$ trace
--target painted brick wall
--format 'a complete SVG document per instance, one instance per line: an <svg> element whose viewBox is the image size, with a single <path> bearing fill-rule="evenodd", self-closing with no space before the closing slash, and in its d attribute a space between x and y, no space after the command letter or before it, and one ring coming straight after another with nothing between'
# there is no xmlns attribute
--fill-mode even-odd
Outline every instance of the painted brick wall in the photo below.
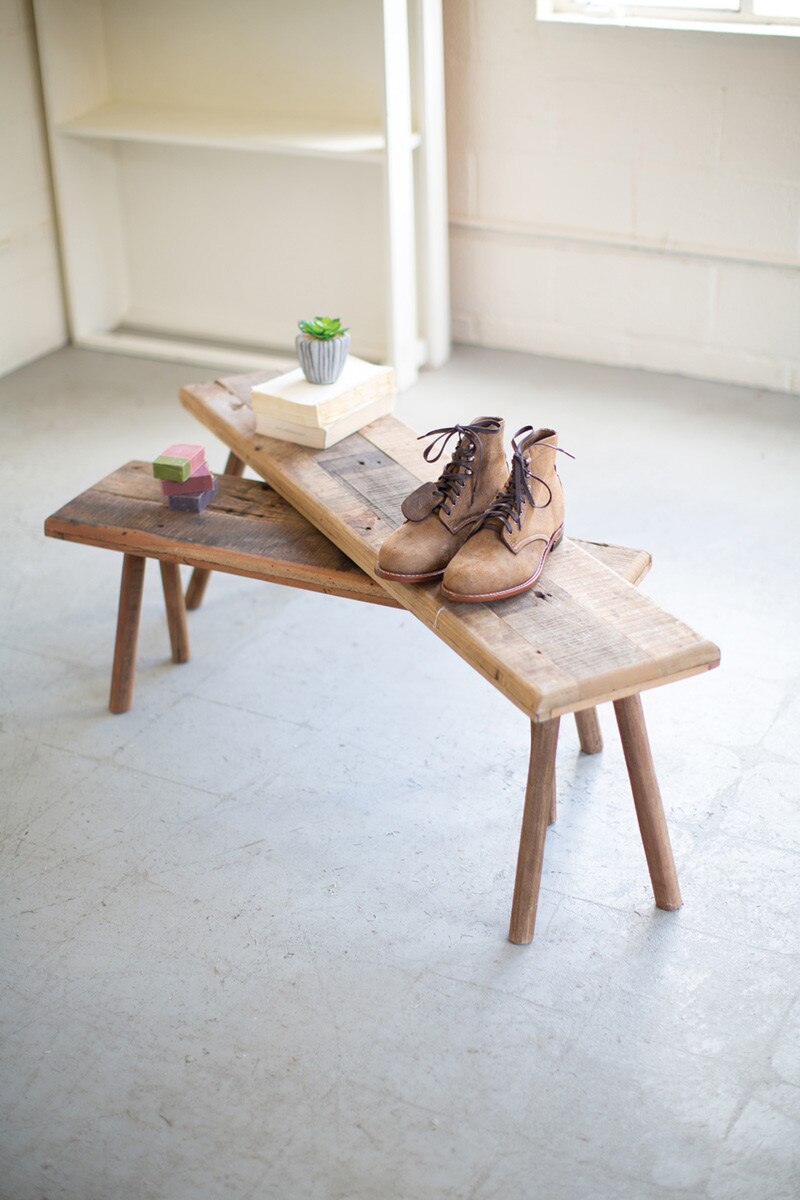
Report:
<svg viewBox="0 0 800 1200"><path fill-rule="evenodd" d="M445 0L446 59L454 334L458 341L682 373L781 390L800 391L800 39L539 24L534 19L534 0Z"/></svg>
<svg viewBox="0 0 800 1200"><path fill-rule="evenodd" d="M40 106L31 8L27 0L0 0L0 375L66 342L66 335L43 121Z"/></svg>

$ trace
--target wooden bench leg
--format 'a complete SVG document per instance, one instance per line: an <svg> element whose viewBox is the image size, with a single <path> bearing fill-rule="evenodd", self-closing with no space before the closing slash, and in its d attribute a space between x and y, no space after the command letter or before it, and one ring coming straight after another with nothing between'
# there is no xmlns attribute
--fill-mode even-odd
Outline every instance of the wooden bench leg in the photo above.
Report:
<svg viewBox="0 0 800 1200"><path fill-rule="evenodd" d="M187 663L190 658L189 638L186 620L186 611L181 584L179 564L160 561L160 567L171 647L172 661L176 663Z"/></svg>
<svg viewBox="0 0 800 1200"><path fill-rule="evenodd" d="M195 568L192 573L187 589L185 603L186 608L192 610L198 609L201 605L211 572L209 569ZM229 454L223 474L238 477L242 475L246 464L232 450Z"/></svg>
<svg viewBox="0 0 800 1200"><path fill-rule="evenodd" d="M110 712L117 714L127 712L131 708L134 685L139 624L146 558L140 556L125 554L123 560L116 638L109 705Z"/></svg>
<svg viewBox="0 0 800 1200"><path fill-rule="evenodd" d="M545 837L552 808L556 750L558 736L559 718L540 723L531 723L531 752L508 940L516 944L529 944L533 938L542 868Z"/></svg>
<svg viewBox="0 0 800 1200"><path fill-rule="evenodd" d="M589 708L574 713L579 737L581 751L586 754L596 754L603 750L603 740L596 708Z"/></svg>
<svg viewBox="0 0 800 1200"><path fill-rule="evenodd" d="M665 815L651 753L640 696L636 694L613 702L631 785L641 835L657 907L670 911L681 908L682 902Z"/></svg>

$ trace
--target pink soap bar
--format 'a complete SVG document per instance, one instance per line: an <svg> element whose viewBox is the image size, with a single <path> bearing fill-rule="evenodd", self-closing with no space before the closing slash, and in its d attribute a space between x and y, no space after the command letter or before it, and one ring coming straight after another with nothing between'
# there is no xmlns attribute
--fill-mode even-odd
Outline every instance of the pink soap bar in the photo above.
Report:
<svg viewBox="0 0 800 1200"><path fill-rule="evenodd" d="M207 463L203 461L200 466L184 481L180 482L172 480L161 480L162 492L165 496L187 494L196 494L213 488L214 478Z"/></svg>
<svg viewBox="0 0 800 1200"><path fill-rule="evenodd" d="M205 460L205 451L203 446L195 444L187 444L180 443L172 445L162 452L162 457L177 458L188 459L191 472L202 465Z"/></svg>
<svg viewBox="0 0 800 1200"><path fill-rule="evenodd" d="M153 473L155 477L164 480L183 482L202 465L205 459L204 447L196 444L177 443L170 446L157 458L153 462Z"/></svg>

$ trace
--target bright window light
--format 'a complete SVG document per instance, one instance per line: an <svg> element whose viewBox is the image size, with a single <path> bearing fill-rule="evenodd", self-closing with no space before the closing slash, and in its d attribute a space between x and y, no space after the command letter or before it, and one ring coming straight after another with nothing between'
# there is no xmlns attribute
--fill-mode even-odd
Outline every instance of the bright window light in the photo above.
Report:
<svg viewBox="0 0 800 1200"><path fill-rule="evenodd" d="M753 10L756 15L770 17L800 20L800 0L754 0Z"/></svg>
<svg viewBox="0 0 800 1200"><path fill-rule="evenodd" d="M678 29L693 29L710 31L791 36L800 36L800 0L700 0L618 0L537 0L536 11L538 20L569 23L598 24Z"/></svg>

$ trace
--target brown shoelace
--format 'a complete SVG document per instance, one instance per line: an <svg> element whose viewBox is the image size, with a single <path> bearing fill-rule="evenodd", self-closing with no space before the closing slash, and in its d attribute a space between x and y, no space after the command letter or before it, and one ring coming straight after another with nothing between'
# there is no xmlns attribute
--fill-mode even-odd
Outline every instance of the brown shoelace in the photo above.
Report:
<svg viewBox="0 0 800 1200"><path fill-rule="evenodd" d="M502 424L499 418L492 417L481 419L473 424L457 425L431 430L417 440L430 437L434 439L425 449L423 456L428 463L435 463L440 459L452 438L459 437L450 461L435 485L441 496L435 508L443 507L445 513L449 516L451 511L450 507L459 497L468 479L471 479L471 501L474 497L482 463L482 444L480 434L484 432L496 432Z"/></svg>
<svg viewBox="0 0 800 1200"><path fill-rule="evenodd" d="M507 484L484 515L481 528L493 518L511 534L513 521L521 529L522 510L526 502L534 508L547 508L552 500L552 491L547 482L531 472L523 452L519 448L519 440L525 435L535 431L533 426L526 426L517 431L512 440L511 470ZM528 480L536 480L548 491L548 497L544 504L536 504ZM553 449L574 458L572 454L543 440L533 444Z"/></svg>

